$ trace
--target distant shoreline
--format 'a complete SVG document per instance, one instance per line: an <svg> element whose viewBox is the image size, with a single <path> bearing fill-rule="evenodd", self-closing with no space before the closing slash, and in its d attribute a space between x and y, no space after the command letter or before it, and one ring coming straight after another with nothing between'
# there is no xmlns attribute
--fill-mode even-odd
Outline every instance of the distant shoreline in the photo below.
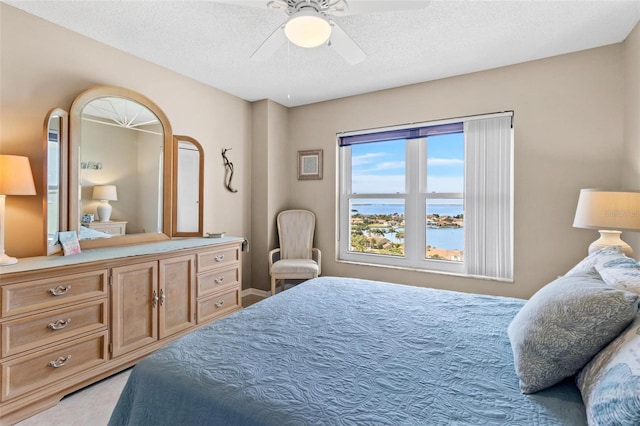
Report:
<svg viewBox="0 0 640 426"><path fill-rule="evenodd" d="M368 203L352 205L350 218L351 240L351 245L354 251L382 254L402 255L404 251L404 244L405 216L403 211L397 211L405 205L393 204ZM454 260L460 261L463 257L464 241L464 222L463 205L436 205L434 209L439 212L429 212L426 216L426 245L425 250L427 258Z"/></svg>

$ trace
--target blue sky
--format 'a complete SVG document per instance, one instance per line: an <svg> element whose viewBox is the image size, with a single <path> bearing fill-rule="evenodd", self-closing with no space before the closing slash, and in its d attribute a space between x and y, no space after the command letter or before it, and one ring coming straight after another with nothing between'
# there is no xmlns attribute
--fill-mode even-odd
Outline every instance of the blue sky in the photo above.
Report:
<svg viewBox="0 0 640 426"><path fill-rule="evenodd" d="M405 140L352 145L352 177L353 193L393 193L404 192L405 154ZM463 133L431 136L428 141L428 164L427 187L429 192L463 192L463 187L464 165L463 166L464 150Z"/></svg>

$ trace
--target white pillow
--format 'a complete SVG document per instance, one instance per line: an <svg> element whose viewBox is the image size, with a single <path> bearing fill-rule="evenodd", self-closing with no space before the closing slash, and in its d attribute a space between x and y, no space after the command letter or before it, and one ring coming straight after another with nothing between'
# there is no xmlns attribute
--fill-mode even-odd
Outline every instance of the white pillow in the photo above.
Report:
<svg viewBox="0 0 640 426"><path fill-rule="evenodd" d="M590 254L573 267L570 271L569 271L564 275L569 275L582 272L587 272L598 266L615 259L626 258L625 254L621 252L618 246L604 248Z"/></svg>
<svg viewBox="0 0 640 426"><path fill-rule="evenodd" d="M640 295L640 262L634 261L636 260L626 257L622 258L612 259L596 266L596 269L601 276L605 283L611 286L634 292Z"/></svg>
<svg viewBox="0 0 640 426"><path fill-rule="evenodd" d="M591 360L580 372L575 379L585 404L588 421L590 426L627 425L640 425L640 314L638 314L630 326Z"/></svg>

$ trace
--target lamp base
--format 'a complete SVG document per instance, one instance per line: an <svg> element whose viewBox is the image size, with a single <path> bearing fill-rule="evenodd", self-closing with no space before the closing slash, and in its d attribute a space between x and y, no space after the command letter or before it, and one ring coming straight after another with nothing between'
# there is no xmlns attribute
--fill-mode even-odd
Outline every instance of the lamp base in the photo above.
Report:
<svg viewBox="0 0 640 426"><path fill-rule="evenodd" d="M600 238L592 243L589 247L589 254L606 247L619 247L621 252L627 256L633 259L633 251L631 247L625 242L620 239L621 231L605 230L599 230Z"/></svg>
<svg viewBox="0 0 640 426"><path fill-rule="evenodd" d="M5 220L5 204L6 194L0 194L0 266L12 265L18 263L18 259L7 255L5 251L4 241L5 231L5 226L4 228Z"/></svg>
<svg viewBox="0 0 640 426"><path fill-rule="evenodd" d="M18 263L18 259L7 255L5 253L1 253L0 256L0 266L4 266L11 265Z"/></svg>
<svg viewBox="0 0 640 426"><path fill-rule="evenodd" d="M102 204L98 205L97 208L97 213L99 218L99 222L109 222L111 215L112 210L112 206L107 202L109 201L103 201Z"/></svg>

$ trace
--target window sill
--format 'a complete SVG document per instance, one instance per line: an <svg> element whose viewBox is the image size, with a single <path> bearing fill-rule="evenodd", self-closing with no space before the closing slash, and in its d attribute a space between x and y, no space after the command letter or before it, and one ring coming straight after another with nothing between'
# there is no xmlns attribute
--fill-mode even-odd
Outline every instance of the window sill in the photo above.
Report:
<svg viewBox="0 0 640 426"><path fill-rule="evenodd" d="M419 268L393 265L387 265L339 259L336 259L336 263L353 265L371 267L389 269L401 271L424 273L430 274L451 276L465 278L469 278L488 281L503 282L501 283L513 284L515 279L505 279L489 277L460 273L450 272Z"/></svg>

